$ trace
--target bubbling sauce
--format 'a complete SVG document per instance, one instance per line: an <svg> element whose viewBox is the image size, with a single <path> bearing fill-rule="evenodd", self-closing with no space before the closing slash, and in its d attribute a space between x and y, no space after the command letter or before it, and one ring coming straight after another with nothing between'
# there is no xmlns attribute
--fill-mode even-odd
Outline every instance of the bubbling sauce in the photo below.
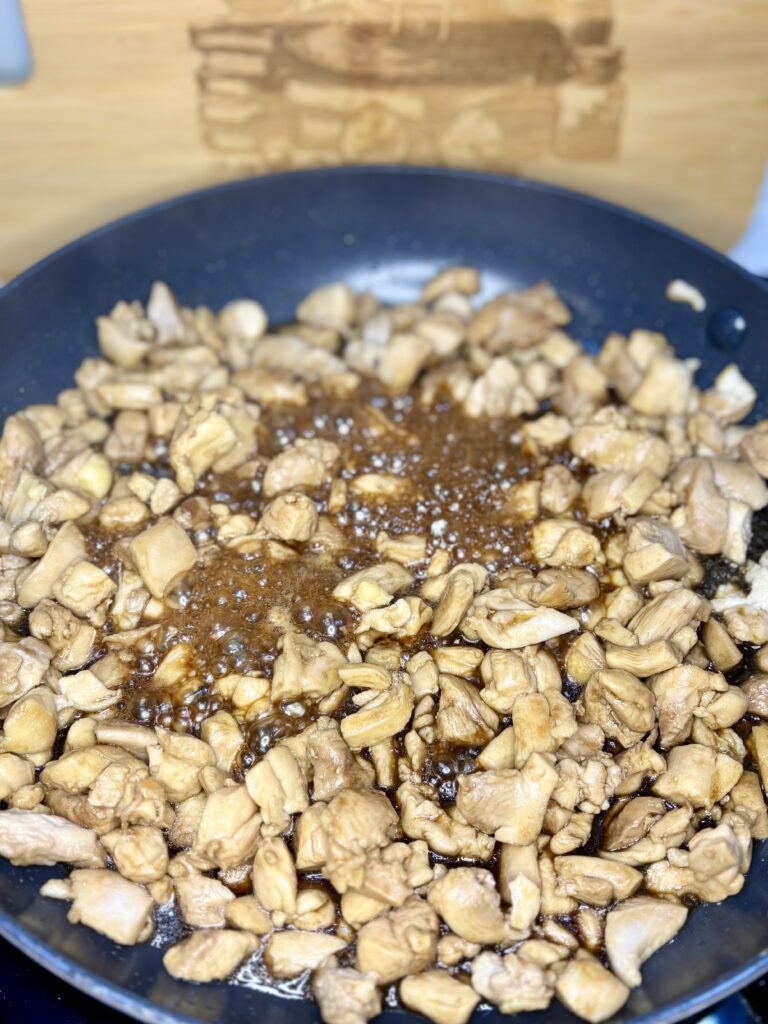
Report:
<svg viewBox="0 0 768 1024"><path fill-rule="evenodd" d="M435 549L444 548L455 561L478 561L492 571L525 562L524 527L509 514L509 488L537 472L536 460L522 447L518 421L470 418L446 400L425 408L416 391L393 400L367 384L348 397L331 397L317 390L303 407L280 406L266 410L259 425L258 456L251 473L208 474L197 493L257 520L268 503L260 491L266 463L299 438L332 440L341 449L341 478L349 482L361 474L389 474L405 480L407 489L390 499L350 492L342 510L328 513L328 487L311 494L319 510L338 531L338 546L319 548L311 542L295 546L296 557L282 559L220 547L177 590L178 607L163 621L164 633L154 656L138 658L120 713L126 718L195 733L204 719L228 704L216 691L217 680L231 673L271 675L278 652L277 643L288 622L314 639L350 642L359 613L332 597L338 583L353 572L382 560L375 543L381 530L393 538L409 533L425 537L428 557L413 569L418 580ZM247 745L256 755L278 740L301 730L314 715L312 707L297 715L275 707L251 728ZM152 677L163 655L181 641L190 648L190 674L183 684L164 688L153 684ZM422 647L428 637L416 637L407 646Z"/></svg>

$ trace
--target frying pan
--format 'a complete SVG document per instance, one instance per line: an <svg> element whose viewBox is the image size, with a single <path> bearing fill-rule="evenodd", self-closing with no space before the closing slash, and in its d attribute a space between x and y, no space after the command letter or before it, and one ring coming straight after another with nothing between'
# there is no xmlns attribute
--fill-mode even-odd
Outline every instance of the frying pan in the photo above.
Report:
<svg viewBox="0 0 768 1024"><path fill-rule="evenodd" d="M599 201L545 185L498 176L418 168L380 167L310 171L236 182L168 201L102 228L39 263L0 291L0 337L4 367L0 380L0 413L34 402L49 401L69 382L81 358L96 351L93 318L122 298L145 298L154 278L168 280L184 303L217 306L243 294L260 297L274 322L289 319L299 298L321 283L342 278L391 302L413 298L423 280L445 265L466 262L481 269L487 293L549 279L574 311L573 334L592 348L611 330L628 331L637 325L665 332L681 355L700 357L705 385L725 363L736 360L763 394L756 414L768 411L768 289L719 254L650 220ZM121 948L83 927L66 923L66 905L37 895L41 883L62 869L18 869L0 860L0 934L55 974L117 1009L149 1024L196 1024L213 1021L310 1024L319 1019L312 1003L287 1001L258 989L258 983L196 986L174 980L161 968L161 951L150 945ZM757 846L743 892L722 904L695 909L680 935L645 965L644 982L614 1020L623 1024L667 1024L700 1011L768 971L768 842ZM667 282L680 276L700 289L708 301L704 314L664 299ZM567 1024L575 1019L555 1001L549 1011L528 1015L529 1024ZM387 1010L381 1024L404 1020L401 1011ZM489 1024L502 1020L495 1011L476 1015Z"/></svg>

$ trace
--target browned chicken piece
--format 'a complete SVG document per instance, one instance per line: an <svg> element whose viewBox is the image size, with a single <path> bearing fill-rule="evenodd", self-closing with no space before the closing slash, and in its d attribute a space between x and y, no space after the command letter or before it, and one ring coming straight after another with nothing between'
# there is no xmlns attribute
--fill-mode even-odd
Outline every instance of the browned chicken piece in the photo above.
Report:
<svg viewBox="0 0 768 1024"><path fill-rule="evenodd" d="M663 859L669 849L681 846L686 839L692 816L692 810L686 806L668 810L663 800L652 797L637 797L629 802L610 820L604 833L603 848L610 859L637 866Z"/></svg>
<svg viewBox="0 0 768 1024"><path fill-rule="evenodd" d="M52 652L48 645L33 637L26 637L15 643L4 642L0 644L0 707L5 707L42 683L48 672L52 656Z"/></svg>
<svg viewBox="0 0 768 1024"><path fill-rule="evenodd" d="M607 669L598 672L589 680L583 695L587 721L599 725L607 736L617 739L625 748L640 740L655 724L653 695L641 681L628 672L616 669Z"/></svg>
<svg viewBox="0 0 768 1024"><path fill-rule="evenodd" d="M194 850L222 869L233 868L251 859L256 851L260 833L261 817L245 785L224 785L207 796L197 827L197 832L193 845Z"/></svg>
<svg viewBox="0 0 768 1024"><path fill-rule="evenodd" d="M396 834L398 817L386 794L373 790L344 790L330 801L318 817L324 834L324 851L325 861L323 872L340 894L350 887L357 888L364 878L364 861L368 852L385 847Z"/></svg>
<svg viewBox="0 0 768 1024"><path fill-rule="evenodd" d="M256 851L253 867L252 881L254 894L266 911L279 912L289 917L296 912L298 884L295 864L287 845L284 840L278 837L271 837L261 841Z"/></svg>
<svg viewBox="0 0 768 1024"><path fill-rule="evenodd" d="M184 493L191 494L197 481L219 460L233 449L237 441L237 434L225 416L218 412L201 409L189 417L183 412L176 425L169 449L169 460L175 472L178 485Z"/></svg>
<svg viewBox="0 0 768 1024"><path fill-rule="evenodd" d="M262 831L264 835L277 835L289 829L292 814L304 811L309 807L306 777L299 763L286 745L282 743L268 751L266 756L247 772L245 782L248 793L259 809L263 818Z"/></svg>
<svg viewBox="0 0 768 1024"><path fill-rule="evenodd" d="M580 855L565 855L554 858L558 892L563 895L569 896L589 905L603 907L633 895L644 879L641 873L628 865L617 863L596 857Z"/></svg>
<svg viewBox="0 0 768 1024"><path fill-rule="evenodd" d="M232 927L252 932L257 935L266 935L271 931L273 926L270 916L254 896L240 896L225 906L225 923Z"/></svg>
<svg viewBox="0 0 768 1024"><path fill-rule="evenodd" d="M153 900L145 888L127 880L116 872L100 868L73 870L67 879L52 879L41 887L41 895L73 901L67 916L70 923L81 923L105 935L113 941L123 945L131 945L146 941L154 932Z"/></svg>
<svg viewBox="0 0 768 1024"><path fill-rule="evenodd" d="M239 724L234 716L225 711L218 711L203 722L200 729L200 738L213 749L216 766L229 773L245 741Z"/></svg>
<svg viewBox="0 0 768 1024"><path fill-rule="evenodd" d="M53 597L53 586L65 570L75 562L83 561L87 558L84 538L80 530L72 523L65 523L54 536L42 558L20 574L17 583L17 596L19 604L26 608L34 608L42 599Z"/></svg>
<svg viewBox="0 0 768 1024"><path fill-rule="evenodd" d="M226 979L248 957L258 948L260 939L246 931L204 929L193 933L182 941L172 946L164 953L163 962L166 969L172 976L185 981L200 983Z"/></svg>
<svg viewBox="0 0 768 1024"><path fill-rule="evenodd" d="M695 743L675 747L669 752L666 770L654 782L652 790L656 795L679 804L687 802L695 808L708 808L721 799L733 788L743 772L743 766L733 758L710 747Z"/></svg>
<svg viewBox="0 0 768 1024"><path fill-rule="evenodd" d="M692 895L705 902L718 902L741 891L744 884L744 873L749 865L749 850L745 855L745 849L731 826L724 823L712 829L707 829L695 835L689 844L689 852L679 851L673 861L669 859L651 865L646 874L646 887L650 892L679 897ZM748 829L744 838L749 842Z"/></svg>
<svg viewBox="0 0 768 1024"><path fill-rule="evenodd" d="M472 986L479 995L498 1007L504 1015L544 1009L550 1005L556 980L553 972L513 952L502 956L494 952L485 951L472 961Z"/></svg>
<svg viewBox="0 0 768 1024"><path fill-rule="evenodd" d="M50 759L58 730L56 700L51 690L43 685L29 691L12 705L5 718L3 732L0 742L0 751L22 755L28 758L36 767L40 767Z"/></svg>
<svg viewBox="0 0 768 1024"><path fill-rule="evenodd" d="M106 857L95 833L53 814L41 814L32 810L9 809L0 811L0 855L20 866L31 864L48 865L59 863L70 863L84 867L100 867L105 863Z"/></svg>
<svg viewBox="0 0 768 1024"><path fill-rule="evenodd" d="M558 782L558 773L541 754L531 754L523 768L480 772L460 776L456 801L457 809L469 824L495 837L498 841L523 846L534 841L541 831L544 816L550 797Z"/></svg>
<svg viewBox="0 0 768 1024"><path fill-rule="evenodd" d="M313 782L313 800L328 801L344 789L362 789L372 785L373 777L365 765L358 763L339 730L338 722L332 718L320 717L312 729L307 744L307 758L312 768Z"/></svg>
<svg viewBox="0 0 768 1024"><path fill-rule="evenodd" d="M653 677L649 684L655 697L661 747L669 748L682 743L689 738L694 714L700 714L707 699L728 691L728 685L723 674L710 672L691 664L683 664ZM741 717L747 707L744 706L734 721Z"/></svg>
<svg viewBox="0 0 768 1024"><path fill-rule="evenodd" d="M275 662L272 684L272 699L276 702L303 697L315 699L327 696L343 684L338 670L347 661L337 646L327 641L316 642L300 633L288 632L283 639L281 652Z"/></svg>
<svg viewBox="0 0 768 1024"><path fill-rule="evenodd" d="M340 450L334 443L318 439L306 440L300 438L269 462L264 478L263 485L265 497L272 497L282 492L298 489L313 489L319 487L330 478L340 456Z"/></svg>
<svg viewBox="0 0 768 1024"><path fill-rule="evenodd" d="M758 673L748 678L745 682L741 684L741 688L748 701L748 713L768 720L768 674Z"/></svg>
<svg viewBox="0 0 768 1024"><path fill-rule="evenodd" d="M427 897L430 904L439 914L442 919L456 934L470 942L486 945L509 942L520 936L513 930L501 909L499 893L492 873L484 869L465 867L457 867L449 870L430 886Z"/></svg>
<svg viewBox="0 0 768 1024"><path fill-rule="evenodd" d="M398 988L400 999L406 1007L427 1017L437 1024L467 1024L481 997L468 985L444 970L434 969L402 979Z"/></svg>
<svg viewBox="0 0 768 1024"><path fill-rule="evenodd" d="M166 872L169 860L167 844L162 832L157 827L133 825L110 832L101 837L101 842L112 858L119 873L130 881L146 885L162 878Z"/></svg>
<svg viewBox="0 0 768 1024"><path fill-rule="evenodd" d="M565 1006L579 1017L596 1024L613 1016L625 1003L629 995L629 988L595 959L586 955L571 960L559 976L555 984L555 990L558 997Z"/></svg>
<svg viewBox="0 0 768 1024"><path fill-rule="evenodd" d="M352 750L361 750L394 736L407 727L413 713L414 705L413 693L405 673L399 673L397 678L389 688L377 694L357 712L348 715L342 719L340 728L342 736Z"/></svg>
<svg viewBox="0 0 768 1024"><path fill-rule="evenodd" d="M627 986L634 987L641 984L640 966L659 949L673 938L685 923L688 911L686 907L669 901L644 897L637 897L627 900L609 912L605 920L605 947L613 971Z"/></svg>
<svg viewBox="0 0 768 1024"><path fill-rule="evenodd" d="M312 993L318 1003L323 1021L327 1024L364 1024L381 1012L382 1003L376 977L372 972L361 972L350 967L340 967L336 958L332 956L326 959L313 974L311 986Z"/></svg>
<svg viewBox="0 0 768 1024"><path fill-rule="evenodd" d="M359 970L374 972L380 984L387 984L413 973L418 973L433 964L436 958L439 923L436 913L421 897L413 896L401 907L375 918L360 929L357 940L357 966Z"/></svg>
<svg viewBox="0 0 768 1024"><path fill-rule="evenodd" d="M90 624L80 619L71 612L51 600L46 600L40 602L30 615L29 622L30 631L34 637L45 642L54 653L52 664L55 669L65 672L80 668L93 658L97 630Z"/></svg>
<svg viewBox="0 0 768 1024"><path fill-rule="evenodd" d="M436 720L438 738L446 743L467 746L484 745L492 739L499 726L498 715L483 701L476 686L456 676L442 674L439 681L440 689L440 699Z"/></svg>
<svg viewBox="0 0 768 1024"><path fill-rule="evenodd" d="M761 839L768 838L768 809L757 773L745 770L739 780L728 795L727 806L731 808L748 823L753 839Z"/></svg>
<svg viewBox="0 0 768 1024"><path fill-rule="evenodd" d="M486 861L490 859L495 847L495 840L489 835L451 817L432 797L432 790L407 781L397 789L397 800L400 806L401 826L406 835L412 839L425 840L430 849L445 856L463 857Z"/></svg>
<svg viewBox="0 0 768 1024"><path fill-rule="evenodd" d="M34 783L36 774L35 767L31 761L24 757L10 753L1 753L0 758L0 800L8 800L16 791Z"/></svg>
<svg viewBox="0 0 768 1024"><path fill-rule="evenodd" d="M186 923L194 927L203 928L211 928L222 927L225 922L225 911L228 903L235 899L234 894L219 880L198 874L193 874L174 878L174 888L181 916Z"/></svg>
<svg viewBox="0 0 768 1024"><path fill-rule="evenodd" d="M267 941L264 950L264 961L275 978L295 978L305 971L316 969L329 957L345 948L348 942L338 936L320 932L295 930L273 932Z"/></svg>
<svg viewBox="0 0 768 1024"><path fill-rule="evenodd" d="M197 559L197 552L185 531L172 519L165 517L130 541L129 548L136 567L146 587L154 598L163 599L181 579L187 573L194 567Z"/></svg>
<svg viewBox="0 0 768 1024"><path fill-rule="evenodd" d="M480 639L490 647L505 650L513 650L537 644L571 632L579 628L578 620L553 608L538 607L514 597L508 592L491 591L476 598L462 622L460 628L465 637L470 640Z"/></svg>
<svg viewBox="0 0 768 1024"><path fill-rule="evenodd" d="M314 535L318 524L318 511L312 499L300 493L289 493L278 496L264 509L259 526L271 536L287 543L306 542Z"/></svg>

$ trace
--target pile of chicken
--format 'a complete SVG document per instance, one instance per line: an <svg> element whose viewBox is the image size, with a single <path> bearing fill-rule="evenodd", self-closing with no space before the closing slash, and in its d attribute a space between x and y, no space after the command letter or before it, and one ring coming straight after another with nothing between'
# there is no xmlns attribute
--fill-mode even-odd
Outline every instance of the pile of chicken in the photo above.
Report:
<svg viewBox="0 0 768 1024"><path fill-rule="evenodd" d="M590 356L567 334L568 310L546 283L477 305L478 274L455 266L428 282L418 303L387 307L339 282L314 291L298 307L296 323L271 334L259 303L239 300L220 311L181 308L167 286L155 284L147 305L121 303L97 324L101 357L86 359L55 404L31 406L7 419L0 447L0 716L0 854L18 865L71 864L70 874L47 881L42 894L72 902L68 917L127 945L152 938L157 910L175 901L186 936L164 952L164 967L177 978L198 982L225 979L251 958L280 980L306 975L327 1024L362 1024L382 1011L382 992L394 984L402 1003L441 1024L464 1024L482 999L508 1013L546 1008L554 996L589 1022L604 1020L624 1004L645 960L678 932L693 901L717 902L742 889L754 839L767 838L768 713L768 565L747 561L753 511L768 505L768 421L744 427L756 393L733 364L705 391L693 384L698 361L677 359L663 336L643 330L610 337ZM349 635L318 641L277 615L276 658L271 676L229 674L216 682L224 704L193 733L146 727L120 715L121 696L137 658L157 651L184 578L224 547L280 561L298 557L349 501L402 501L401 480L386 473L351 482L339 473L339 448L330 441L299 438L264 465L256 450L256 428L265 408L306 403L310 390L349 395L368 377L395 394L416 388L421 402L450 401L469 417L508 417L536 469L508 489L505 508L526 541L496 567L452 561L439 533L378 536L375 559L340 582L333 595L354 610ZM313 709L305 729L278 741L244 770L240 761L246 726L274 708ZM233 470L259 481L261 515L236 514L199 495L207 474ZM459 750L469 766L448 796L423 771L434 752ZM700 591L706 568L700 555L733 562L731 578L708 600ZM214 526L196 531L189 500L208 503ZM114 557L105 570L88 544L94 526ZM157 667L165 680L179 678L172 647Z"/></svg>

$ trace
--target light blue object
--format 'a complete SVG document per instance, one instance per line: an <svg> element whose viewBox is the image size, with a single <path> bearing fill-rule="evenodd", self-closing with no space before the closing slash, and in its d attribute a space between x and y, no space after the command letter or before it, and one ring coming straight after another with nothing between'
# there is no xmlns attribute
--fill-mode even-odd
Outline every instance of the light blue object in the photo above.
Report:
<svg viewBox="0 0 768 1024"><path fill-rule="evenodd" d="M768 164L765 171L760 189L755 203L749 223L743 235L733 248L730 254L732 259L751 272L764 277L768 276Z"/></svg>
<svg viewBox="0 0 768 1024"><path fill-rule="evenodd" d="M15 84L25 81L31 75L32 65L31 55L22 15L18 0L0 0L0 85Z"/></svg>

